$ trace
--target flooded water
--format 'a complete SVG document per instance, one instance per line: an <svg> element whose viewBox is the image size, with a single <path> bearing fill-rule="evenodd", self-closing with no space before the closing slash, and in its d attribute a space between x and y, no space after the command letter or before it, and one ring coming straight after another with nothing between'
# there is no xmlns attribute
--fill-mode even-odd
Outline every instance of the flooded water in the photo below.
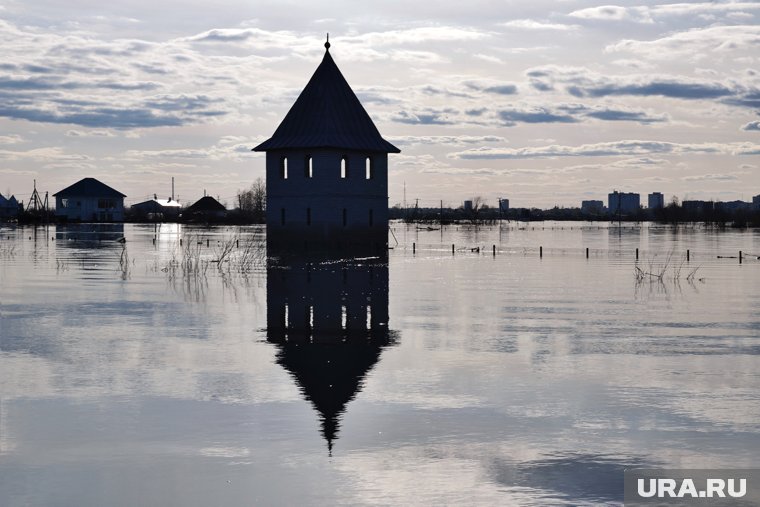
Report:
<svg viewBox="0 0 760 507"><path fill-rule="evenodd" d="M622 503L624 468L757 468L760 429L760 232L578 223L505 223L500 227L424 229L393 224L389 254L348 259L265 255L262 229L132 225L29 228L0 227L0 506L264 505L582 505Z"/></svg>

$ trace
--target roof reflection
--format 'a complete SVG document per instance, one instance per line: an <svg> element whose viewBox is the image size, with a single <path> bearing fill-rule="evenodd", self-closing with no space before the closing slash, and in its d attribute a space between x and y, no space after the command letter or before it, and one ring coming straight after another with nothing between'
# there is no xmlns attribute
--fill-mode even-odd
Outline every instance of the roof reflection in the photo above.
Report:
<svg viewBox="0 0 760 507"><path fill-rule="evenodd" d="M340 421L348 403L356 397L363 387L365 377L379 360L382 350L397 341L396 333L388 329L388 267L387 256L350 258L323 255L306 257L269 257L267 272L267 338L278 347L277 362L289 372L296 382L305 399L311 402L319 415L322 435L326 440L330 454L339 431Z"/></svg>

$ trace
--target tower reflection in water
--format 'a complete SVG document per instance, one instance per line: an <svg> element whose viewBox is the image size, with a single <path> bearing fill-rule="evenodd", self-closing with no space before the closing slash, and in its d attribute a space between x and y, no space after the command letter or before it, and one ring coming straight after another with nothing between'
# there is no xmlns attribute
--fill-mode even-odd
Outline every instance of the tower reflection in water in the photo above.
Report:
<svg viewBox="0 0 760 507"><path fill-rule="evenodd" d="M396 334L388 329L388 262L387 253L380 256L344 258L327 255L269 257L267 271L267 338L278 347L277 362L291 374L303 395L315 407L321 421L321 431L331 454L334 441L338 438L340 420L348 403L362 390L365 377L378 361L384 348L396 342Z"/></svg>

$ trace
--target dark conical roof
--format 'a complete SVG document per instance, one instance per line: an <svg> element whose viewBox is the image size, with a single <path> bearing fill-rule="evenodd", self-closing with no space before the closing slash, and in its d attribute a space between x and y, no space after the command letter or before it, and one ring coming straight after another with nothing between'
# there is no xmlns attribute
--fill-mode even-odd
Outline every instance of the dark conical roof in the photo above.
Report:
<svg viewBox="0 0 760 507"><path fill-rule="evenodd" d="M341 73L331 56L328 48L321 63L271 138L255 147L252 151L263 151L293 148L336 148L391 153L399 153L400 149L383 139L370 117Z"/></svg>
<svg viewBox="0 0 760 507"><path fill-rule="evenodd" d="M217 200L210 196L205 196L200 199L187 208L186 212L204 212L209 211L213 212L218 211L226 211L226 207L217 201Z"/></svg>

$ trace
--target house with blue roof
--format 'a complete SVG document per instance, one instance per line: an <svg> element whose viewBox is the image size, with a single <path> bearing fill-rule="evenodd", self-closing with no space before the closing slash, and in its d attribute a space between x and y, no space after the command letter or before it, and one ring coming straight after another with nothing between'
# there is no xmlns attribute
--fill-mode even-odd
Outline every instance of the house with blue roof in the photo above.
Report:
<svg viewBox="0 0 760 507"><path fill-rule="evenodd" d="M16 199L12 194L10 198L6 198L0 194L0 220L5 220L17 218L21 210L21 207Z"/></svg>
<svg viewBox="0 0 760 507"><path fill-rule="evenodd" d="M124 218L124 199L126 195L118 191L94 178L85 178L52 195L56 198L56 217L62 220L82 222L122 222Z"/></svg>

